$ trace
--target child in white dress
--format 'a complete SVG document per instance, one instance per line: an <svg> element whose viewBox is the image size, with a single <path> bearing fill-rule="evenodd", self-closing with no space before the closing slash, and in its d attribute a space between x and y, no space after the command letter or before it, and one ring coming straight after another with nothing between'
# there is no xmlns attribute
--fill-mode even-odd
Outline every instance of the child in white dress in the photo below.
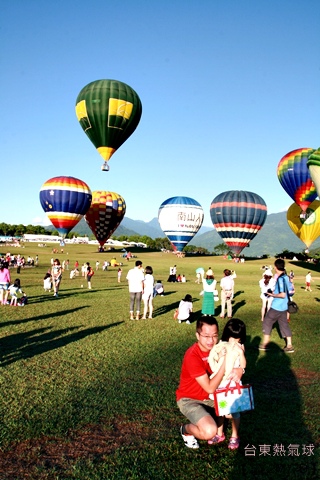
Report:
<svg viewBox="0 0 320 480"><path fill-rule="evenodd" d="M213 376L217 373L216 364L226 354L225 374L218 388L226 387L230 382L227 378L233 368L243 368L243 373L246 366L246 361L244 353L244 344L246 337L246 327L243 321L233 318L226 323L220 342L211 349L208 360L211 369L214 373L211 375ZM231 418L232 428L232 433L229 441L228 448L233 450L239 448L240 440L239 435L240 417L240 413L234 413L225 416L227 418ZM210 444L215 444L225 441L225 436L223 431L224 421L224 417L217 417L217 423L218 427L216 436L207 442ZM231 386L236 383L231 381Z"/></svg>
<svg viewBox="0 0 320 480"><path fill-rule="evenodd" d="M145 275L143 283L144 283L144 289L142 297L142 299L144 303L144 311L142 319L146 319L147 313L149 309L149 319L152 319L153 307L153 299L154 283L153 270L151 266L146 266L145 271Z"/></svg>
<svg viewBox="0 0 320 480"><path fill-rule="evenodd" d="M17 297L18 293L24 294L21 288L20 279L16 279L13 284L9 286L9 293L11 297L10 305L13 306L17 306L18 296Z"/></svg>

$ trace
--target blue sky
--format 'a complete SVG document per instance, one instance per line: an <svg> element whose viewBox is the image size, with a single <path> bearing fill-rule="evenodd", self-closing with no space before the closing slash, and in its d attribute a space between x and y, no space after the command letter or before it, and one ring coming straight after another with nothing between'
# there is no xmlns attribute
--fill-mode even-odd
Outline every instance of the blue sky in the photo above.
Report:
<svg viewBox="0 0 320 480"><path fill-rule="evenodd" d="M277 180L276 169L281 156L296 148L320 146L320 31L320 2L316 0L299 1L263 0L164 0L160 1L58 0L51 2L40 0L14 0L2 2L0 22L1 67L0 78L1 95L0 146L2 173L0 222L15 224L43 223L45 216L39 203L39 190L44 182L53 176L68 175L82 179L94 190L112 190L123 196L127 204L127 218L148 221L157 216L159 207L166 198L178 195L193 197L202 205L205 214L204 225L211 226L210 205L215 196L226 190L248 190L259 194L268 204L268 214L286 210L293 202ZM138 128L110 159L110 173L100 172L102 159L82 130L75 115L75 103L78 93L89 82L103 78L123 81L136 90L142 100L143 112Z"/></svg>

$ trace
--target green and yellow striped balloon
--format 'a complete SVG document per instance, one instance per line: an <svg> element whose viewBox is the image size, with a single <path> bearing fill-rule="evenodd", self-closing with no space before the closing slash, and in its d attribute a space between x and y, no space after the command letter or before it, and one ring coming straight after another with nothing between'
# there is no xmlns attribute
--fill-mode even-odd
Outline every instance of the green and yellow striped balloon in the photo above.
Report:
<svg viewBox="0 0 320 480"><path fill-rule="evenodd" d="M80 92L76 101L76 115L81 126L104 160L102 170L109 170L107 163L116 150L127 140L138 126L142 112L142 105L139 96L131 87L124 83L116 80L97 80L86 85Z"/></svg>

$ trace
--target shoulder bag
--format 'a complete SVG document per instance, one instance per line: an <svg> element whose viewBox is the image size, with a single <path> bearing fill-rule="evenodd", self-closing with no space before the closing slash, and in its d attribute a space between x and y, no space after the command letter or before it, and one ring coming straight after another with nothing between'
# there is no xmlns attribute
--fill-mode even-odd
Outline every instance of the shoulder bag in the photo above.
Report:
<svg viewBox="0 0 320 480"><path fill-rule="evenodd" d="M299 310L297 303L291 300L290 299L290 295L287 286L286 280L284 278L284 284L285 292L287 296L288 300L288 305L287 310L289 313L290 314L294 314L298 312ZM281 277L278 277L277 281L278 283L278 279Z"/></svg>

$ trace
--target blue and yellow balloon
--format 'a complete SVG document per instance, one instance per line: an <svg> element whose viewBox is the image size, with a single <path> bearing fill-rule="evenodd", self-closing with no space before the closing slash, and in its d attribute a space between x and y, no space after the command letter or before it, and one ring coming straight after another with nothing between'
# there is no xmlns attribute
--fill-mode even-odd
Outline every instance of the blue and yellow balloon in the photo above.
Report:
<svg viewBox="0 0 320 480"><path fill-rule="evenodd" d="M176 197L172 197L163 202L159 208L158 216L158 220L161 228L173 246L174 250L182 251L187 244L191 241L202 225L204 216L203 210L200 204L194 199L187 197L178 196Z"/></svg>
<svg viewBox="0 0 320 480"><path fill-rule="evenodd" d="M60 234L64 238L77 224L90 207L92 197L91 190L85 182L77 178L66 176L58 176L47 180L42 186L40 190L40 202L42 207L50 221Z"/></svg>

